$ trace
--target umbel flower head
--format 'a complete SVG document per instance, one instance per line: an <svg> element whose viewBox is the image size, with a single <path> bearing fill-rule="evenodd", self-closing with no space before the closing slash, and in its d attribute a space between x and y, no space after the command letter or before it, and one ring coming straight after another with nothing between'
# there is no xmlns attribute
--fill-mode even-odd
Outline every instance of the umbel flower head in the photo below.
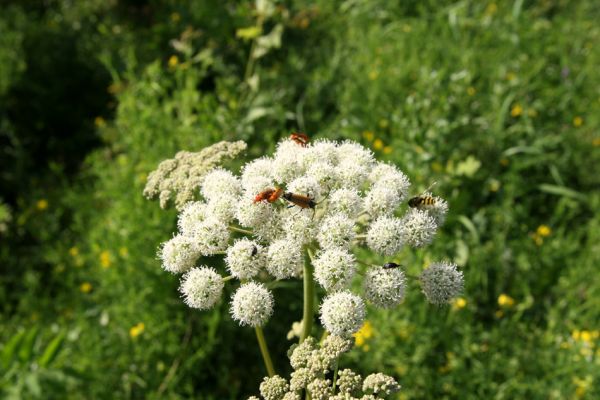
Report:
<svg viewBox="0 0 600 400"><path fill-rule="evenodd" d="M421 194L434 200L421 204L409 204L410 182L406 175L392 164L377 161L372 151L353 141L299 140L292 138L279 141L274 152L242 165L239 175L222 167L221 161L235 156L247 146L243 143L222 143L199 153L182 153L160 164L158 170L150 174L145 194L150 197L160 197L162 207L173 199L179 211L177 234L161 246L159 254L164 269L173 273L186 273L181 288L186 304L202 310L213 305L220 296L209 297L213 293L221 293L223 284L242 284L231 298L230 313L238 323L255 327L265 324L274 311L273 296L264 284L276 280L312 278L328 293L319 306L321 324L332 335L347 336L357 331L365 319L365 301L382 308L392 308L402 303L406 290L406 278L401 268L364 267L356 248L365 247L380 256L393 257L405 248L421 248L431 243L447 212L447 202L428 192ZM431 274L436 268L421 275L421 286L429 302L446 303L458 285L449 275ZM224 257L225 268L221 270L193 269L199 264L209 262L201 257ZM363 292L359 295L348 291L355 280L363 280ZM296 371L293 381L298 382L311 378L310 367L308 371Z"/></svg>
<svg viewBox="0 0 600 400"><path fill-rule="evenodd" d="M464 284L463 272L458 271L456 264L443 261L432 264L421 273L420 279L422 291L430 303L438 305L448 303L462 292Z"/></svg>

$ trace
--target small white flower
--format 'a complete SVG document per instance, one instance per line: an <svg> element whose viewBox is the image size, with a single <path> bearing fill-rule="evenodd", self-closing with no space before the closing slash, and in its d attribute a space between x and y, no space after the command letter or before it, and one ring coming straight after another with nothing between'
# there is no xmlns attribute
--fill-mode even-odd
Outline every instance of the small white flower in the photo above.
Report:
<svg viewBox="0 0 600 400"><path fill-rule="evenodd" d="M328 189L337 185L339 179L336 174L336 171L333 165L327 162L322 161L318 161L309 165L307 169L306 175L315 179L322 188Z"/></svg>
<svg viewBox="0 0 600 400"><path fill-rule="evenodd" d="M345 249L335 248L330 248L320 252L314 262L314 276L316 281L327 291L338 291L348 287L356 272L356 262L354 256Z"/></svg>
<svg viewBox="0 0 600 400"><path fill-rule="evenodd" d="M364 379L363 386L363 392L367 393L371 393L378 396L382 395L385 396L389 396L389 395L399 391L401 387L394 378L381 373L375 373L369 375Z"/></svg>
<svg viewBox="0 0 600 400"><path fill-rule="evenodd" d="M191 235L195 229L197 225L206 219L209 214L207 212L207 206L205 203L198 201L188 202L182 209L178 217L178 228L180 233L184 235Z"/></svg>
<svg viewBox="0 0 600 400"><path fill-rule="evenodd" d="M376 217L383 215L392 215L399 205L401 201L401 197L397 191L386 186L378 184L375 184L370 191L366 194L365 201L365 209L371 216Z"/></svg>
<svg viewBox="0 0 600 400"><path fill-rule="evenodd" d="M364 322L366 313L364 301L358 296L346 291L337 292L326 297L322 302L320 310L321 315L320 319L327 331L335 335L342 336L347 336L358 331Z"/></svg>
<svg viewBox="0 0 600 400"><path fill-rule="evenodd" d="M318 232L317 239L322 248L325 249L333 247L349 247L355 236L354 227L354 221L345 215L340 213L327 216L322 222Z"/></svg>
<svg viewBox="0 0 600 400"><path fill-rule="evenodd" d="M328 203L331 208L334 212L339 212L344 214L351 218L356 217L361 212L362 206L362 199L356 189L341 188L331 192Z"/></svg>
<svg viewBox="0 0 600 400"><path fill-rule="evenodd" d="M202 255L209 256L225 250L227 246L230 235L230 233L226 224L216 218L211 216L196 226L191 236L195 240Z"/></svg>
<svg viewBox="0 0 600 400"><path fill-rule="evenodd" d="M437 225L434 218L427 211L412 208L408 210L407 214L401 219L402 227L402 241L409 245L409 246L417 248L425 246L431 243L435 235L437 229Z"/></svg>
<svg viewBox="0 0 600 400"><path fill-rule="evenodd" d="M266 261L266 256L264 247L257 243L246 238L242 238L235 241L233 245L228 248L225 258L225 263L231 274L239 279L248 279L257 275L261 268L265 267Z"/></svg>
<svg viewBox="0 0 600 400"><path fill-rule="evenodd" d="M289 182L304 173L304 168L300 162L301 154L306 149L293 141L285 139L279 142L274 157L274 161L272 167L272 175L275 180L279 182Z"/></svg>
<svg viewBox="0 0 600 400"><path fill-rule="evenodd" d="M376 252L380 254L389 256L398 253L404 244L402 236L402 223L400 219L393 217L383 216L380 217L371 224L367 232L367 246Z"/></svg>
<svg viewBox="0 0 600 400"><path fill-rule="evenodd" d="M337 146L337 152L340 163L349 162L354 163L370 171L375 163L375 159L371 150L356 142L350 141L346 141Z"/></svg>
<svg viewBox="0 0 600 400"><path fill-rule="evenodd" d="M222 168L216 168L207 174L204 178L201 190L203 197L209 200L213 200L223 196L239 196L241 193L241 181L229 171Z"/></svg>
<svg viewBox="0 0 600 400"><path fill-rule="evenodd" d="M452 263L443 261L432 264L421 273L420 278L422 291L430 303L438 305L448 303L462 292L464 284L464 280L463 273L457 269L457 265Z"/></svg>
<svg viewBox="0 0 600 400"><path fill-rule="evenodd" d="M307 389L310 394L310 398L313 400L328 400L333 394L333 390L331 386L331 382L329 379L317 378L307 385Z"/></svg>
<svg viewBox="0 0 600 400"><path fill-rule="evenodd" d="M316 234L315 220L312 213L299 213L296 209L293 208L287 209L283 212L282 228L288 239L299 243L300 244L306 244L312 241Z"/></svg>
<svg viewBox="0 0 600 400"><path fill-rule="evenodd" d="M233 220L234 218L237 205L240 201L238 197L235 197L231 195L223 195L223 196L210 200L207 205L206 210L206 214L215 217L219 220L227 224Z"/></svg>
<svg viewBox="0 0 600 400"><path fill-rule="evenodd" d="M273 159L266 157L262 157L251 161L243 166L241 176L242 182L257 177L263 177L267 178L272 179Z"/></svg>
<svg viewBox="0 0 600 400"><path fill-rule="evenodd" d="M244 189L243 196L246 199L253 199L260 193L268 189L274 189L276 186L271 178L266 177L262 176L253 176L242 181L243 191Z"/></svg>
<svg viewBox="0 0 600 400"><path fill-rule="evenodd" d="M271 275L278 279L284 279L297 276L302 269L303 265L303 261L302 252L300 244L292 240L286 238L272 242L267 251L267 260L266 269Z"/></svg>
<svg viewBox="0 0 600 400"><path fill-rule="evenodd" d="M287 381L283 378L277 375L272 376L274 377L265 377L260 385L260 392L265 400L282 400L289 388Z"/></svg>
<svg viewBox="0 0 600 400"><path fill-rule="evenodd" d="M222 292L224 285L222 278L213 268L204 267L193 268L183 276L179 290L182 294L184 298L184 302L190 307L205 310L213 307L217 301L221 298Z"/></svg>
<svg viewBox="0 0 600 400"><path fill-rule="evenodd" d="M399 268L386 268L376 267L369 270L366 275L363 283L364 287L365 298L375 305L382 308L391 308L397 306L404 298L406 286L406 280L403 271Z"/></svg>
<svg viewBox="0 0 600 400"><path fill-rule="evenodd" d="M265 324L273 313L273 307L274 301L272 293L261 283L249 282L240 286L234 294L232 298L231 307L230 311L233 318L239 322L242 326L248 325L254 327L261 326Z"/></svg>
<svg viewBox="0 0 600 400"><path fill-rule="evenodd" d="M319 139L308 146L301 154L301 161L304 168L307 169L313 164L319 162L325 162L335 166L338 164L338 159L337 146L335 142L329 140Z"/></svg>
<svg viewBox="0 0 600 400"><path fill-rule="evenodd" d="M241 226L246 227L253 228L264 225L270 222L275 215L275 210L272 204L264 201L256 202L256 203L250 198L246 198L241 200L238 204L236 212L236 218L239 222Z"/></svg>
<svg viewBox="0 0 600 400"><path fill-rule="evenodd" d="M378 185L396 191L399 197L400 202L404 201L407 197L410 186L410 182L406 175L395 166L390 164L380 162L374 167L369 176L369 180L375 185Z"/></svg>
<svg viewBox="0 0 600 400"><path fill-rule="evenodd" d="M364 166L351 160L345 160L335 167L335 173L337 174L340 187L355 189L360 190L368 178L369 170Z"/></svg>
<svg viewBox="0 0 600 400"><path fill-rule="evenodd" d="M160 249L158 255L162 262L163 269L172 273L182 273L187 271L193 267L200 256L201 255L200 250L195 240L191 236L177 235L171 239L163 243Z"/></svg>
<svg viewBox="0 0 600 400"><path fill-rule="evenodd" d="M297 194L310 197L312 199L317 202L321 199L321 188L318 181L314 178L309 176L302 176L295 179L289 183L287 187L288 191Z"/></svg>

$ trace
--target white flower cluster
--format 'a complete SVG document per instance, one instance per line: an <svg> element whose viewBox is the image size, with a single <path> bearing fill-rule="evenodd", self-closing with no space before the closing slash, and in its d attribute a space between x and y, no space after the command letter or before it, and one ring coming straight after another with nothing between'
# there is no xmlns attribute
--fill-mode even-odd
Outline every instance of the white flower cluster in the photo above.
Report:
<svg viewBox="0 0 600 400"><path fill-rule="evenodd" d="M293 345L288 352L291 365L294 370L291 374L289 381L277 375L270 378L265 378L260 385L260 394L264 400L300 400L302 394L308 392L312 400L372 400L384 398L397 392L402 388L393 377L379 373L370 374L364 379L357 373L349 369L340 370L337 380L337 388L333 387L330 374L337 364L340 357L351 349L353 345L353 339L330 335L319 346L314 338L309 336L305 341L298 345ZM252 396L247 400L258 400L258 397Z"/></svg>
<svg viewBox="0 0 600 400"><path fill-rule="evenodd" d="M447 202L426 192L420 195L428 198L427 202L413 202L408 206L410 183L406 175L395 166L375 160L371 151L352 141L336 142L321 139L308 144L286 139L279 142L273 155L256 159L243 166L239 176L219 166L198 176L200 201L189 201L180 208L177 234L161 246L159 254L164 269L172 273L185 273L180 289L187 305L204 310L217 303L222 293L223 277L213 269L195 268L201 257L223 255L228 273L244 283L232 296L230 307L233 318L243 325L262 326L273 312L273 296L267 287L260 282L302 277L306 256L315 254L312 264L315 281L329 293L320 306L320 320L330 333L342 336L351 334L359 329L365 318L365 299L376 306L386 308L397 306L404 298L406 282L404 273L398 268L387 269L377 266L368 267L361 272L352 248L363 245L379 255L390 257L399 253L405 246L419 248L431 243L448 210ZM430 301L442 302L453 293L447 279L424 274L421 279L423 290ZM349 288L359 272L365 275L363 297L350 293ZM444 289L433 289L436 283L445 284Z"/></svg>

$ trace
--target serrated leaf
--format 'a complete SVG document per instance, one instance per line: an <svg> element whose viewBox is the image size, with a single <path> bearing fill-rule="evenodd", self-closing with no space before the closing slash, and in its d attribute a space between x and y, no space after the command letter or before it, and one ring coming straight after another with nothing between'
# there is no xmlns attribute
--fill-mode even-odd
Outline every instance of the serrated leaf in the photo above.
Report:
<svg viewBox="0 0 600 400"><path fill-rule="evenodd" d="M27 331L21 331L11 337L4 347L2 351L2 364L3 368L7 369L15 356L17 348L18 348L26 332Z"/></svg>
<svg viewBox="0 0 600 400"><path fill-rule="evenodd" d="M45 367L52 363L52 362L56 357L59 353L61 349L64 342L65 334L62 332L55 336L45 349L42 355L39 359L38 362L41 367Z"/></svg>

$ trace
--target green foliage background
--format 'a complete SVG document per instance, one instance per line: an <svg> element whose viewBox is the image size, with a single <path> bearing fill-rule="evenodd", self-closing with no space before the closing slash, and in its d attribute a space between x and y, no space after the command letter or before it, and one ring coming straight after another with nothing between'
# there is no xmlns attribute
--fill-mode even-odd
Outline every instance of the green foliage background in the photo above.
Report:
<svg viewBox="0 0 600 400"><path fill-rule="evenodd" d="M600 397L600 279L596 278L600 262L600 50L600 8L595 0L485 1L280 1L269 16L261 16L253 3L215 0L7 1L0 11L0 349L0 394L2 398L238 399L256 393L264 372L253 331L237 327L227 315L226 301L211 313L190 311L178 298L177 278L161 271L155 248L175 230L175 211L163 211L141 196L147 173L182 149L194 151L220 140L247 140L249 160L272 150L277 139L299 128L315 138L353 139L373 148L379 158L396 163L412 177L415 193L436 180L436 193L446 198L452 208L447 222L432 248L401 255L401 262L416 274L432 259L452 259L461 265L466 275L465 307L438 308L427 305L415 287L401 307L390 312L369 311L374 334L342 362L365 373L382 370L397 377L403 387L398 399L555 399ZM279 370L286 372L286 332L300 314L301 286L291 284L277 291L277 311L265 331ZM263 43L266 55L253 59L258 43ZM515 304L498 304L502 293L513 299Z"/></svg>

